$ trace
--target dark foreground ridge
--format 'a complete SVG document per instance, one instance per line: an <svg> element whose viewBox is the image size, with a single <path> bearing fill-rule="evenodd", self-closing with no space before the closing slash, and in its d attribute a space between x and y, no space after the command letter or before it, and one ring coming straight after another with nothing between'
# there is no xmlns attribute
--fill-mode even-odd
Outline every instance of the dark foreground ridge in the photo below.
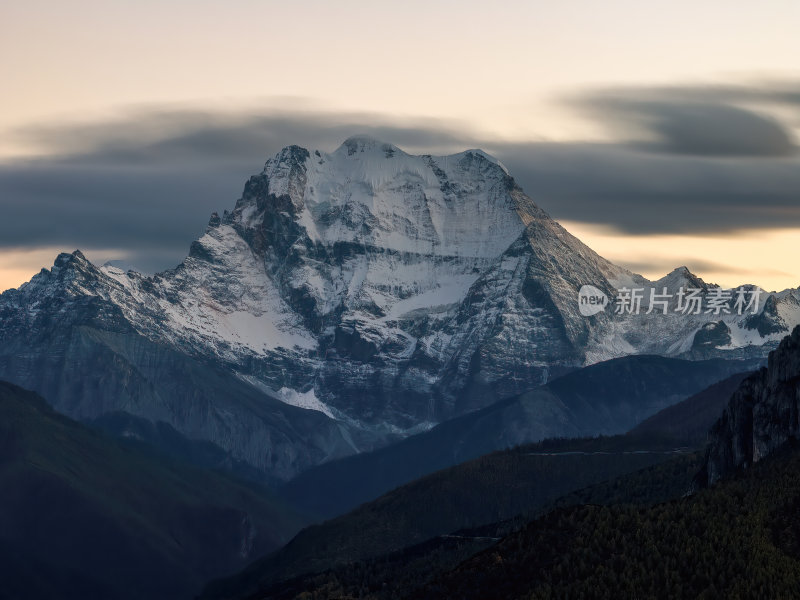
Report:
<svg viewBox="0 0 800 600"><path fill-rule="evenodd" d="M644 509L630 506L583 506L555 511L447 573L411 597L416 598L599 598L792 598L800 595L800 527L797 516L800 505L800 453L796 448L731 481L689 497Z"/></svg>
<svg viewBox="0 0 800 600"><path fill-rule="evenodd" d="M174 463L153 452L94 431L52 411L40 396L5 382L0 383L0 597L19 599L83 599L126 600L191 598L209 576L220 575L240 569L250 560L283 544L304 522L298 515L264 490L237 482L223 475Z"/></svg>

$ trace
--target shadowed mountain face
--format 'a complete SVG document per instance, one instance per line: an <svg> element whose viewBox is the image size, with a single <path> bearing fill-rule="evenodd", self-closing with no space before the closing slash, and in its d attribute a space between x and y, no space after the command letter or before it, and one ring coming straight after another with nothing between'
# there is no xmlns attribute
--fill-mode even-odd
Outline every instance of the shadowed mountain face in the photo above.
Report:
<svg viewBox="0 0 800 600"><path fill-rule="evenodd" d="M96 268L78 252L60 255L53 266L19 288L0 295L0 377L42 393L58 410L81 420L121 413L169 426L189 440L212 442L228 454L231 463L245 463L268 478L287 480L311 466L377 447L532 389L572 369L619 356L648 353L693 358L762 356L800 316L797 290L763 296L755 314L678 310L678 288L694 286L704 299L720 292L682 268L653 283L605 261L551 219L522 191L502 165L478 149L443 157L409 155L394 146L365 138L351 138L332 154L289 146L267 162L262 172L250 179L232 211L214 216L179 267L150 277L109 266ZM642 288L642 314L615 314L612 308L619 287ZM610 299L607 309L591 316L581 315L577 293L587 283ZM543 432L561 418L562 407L541 396L537 404ZM664 310L649 305L649 291L664 292L675 295Z"/></svg>
<svg viewBox="0 0 800 600"><path fill-rule="evenodd" d="M668 435L678 443L693 447L705 444L708 439L709 431L724 410L733 394L750 373L737 373L682 401L663 410L644 421L630 432L634 435Z"/></svg>
<svg viewBox="0 0 800 600"><path fill-rule="evenodd" d="M400 485L433 472L491 452L548 438L622 434L658 411L697 393L733 373L758 367L760 361L727 361L721 360L691 361L655 356L631 356L598 363L555 379L546 385L516 397L501 401L487 408L444 423L427 432L413 436L388 447L325 464L304 473L283 487L282 493L290 502L318 514L330 517L343 513ZM729 383L720 389L705 390L704 396L687 399L685 407L693 414L703 405L703 398L714 398L713 405L719 409L707 416L702 423L689 425L705 427L696 437L703 444L707 430L720 413L735 385ZM659 413L660 422L651 426L663 436L672 417Z"/></svg>
<svg viewBox="0 0 800 600"><path fill-rule="evenodd" d="M167 599L191 598L208 577L235 571L256 557L281 545L305 522L300 515L262 489L242 484L219 474L173 463L143 448L109 438L55 413L38 395L0 381L0 578L3 597L22 599L56 598Z"/></svg>

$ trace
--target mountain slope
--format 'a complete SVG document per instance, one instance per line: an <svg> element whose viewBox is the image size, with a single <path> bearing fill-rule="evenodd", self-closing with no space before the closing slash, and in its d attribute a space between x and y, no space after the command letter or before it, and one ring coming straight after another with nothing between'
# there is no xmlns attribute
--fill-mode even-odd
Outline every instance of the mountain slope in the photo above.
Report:
<svg viewBox="0 0 800 600"><path fill-rule="evenodd" d="M256 561L234 577L210 584L203 596L209 598L245 598L269 587L279 587L281 581L303 574L319 572L338 565L368 559L424 542L435 537L513 517L542 508L566 493L665 461L675 456L672 446L660 440L656 441L620 437L615 438L585 439L528 446L492 454L432 474L403 486L338 518L305 529L283 548Z"/></svg>
<svg viewBox="0 0 800 600"><path fill-rule="evenodd" d="M494 451L549 438L623 433L657 411L700 391L730 374L758 366L757 362L712 360L706 361L690 361L654 356L631 356L598 363L553 380L545 386L437 426L431 430L378 450L327 463L303 473L284 486L281 492L292 504L329 518L341 514L398 486L433 472ZM719 404L719 410L709 417L701 442L705 442L705 432L721 411L728 394ZM693 407L698 406L695 398L685 401Z"/></svg>
<svg viewBox="0 0 800 600"><path fill-rule="evenodd" d="M121 308L109 300L119 287L79 253L60 256L51 271L44 271L21 289L4 293L0 307L4 342L0 352L0 372L17 384L29 387L46 397L58 411L80 420L91 421L109 413L129 413L156 423L165 422L190 439L208 440L224 449L229 455L275 477L284 477L298 469L354 452L352 441L344 436L338 424L320 412L294 407L239 378L227 366L208 357L194 357L164 340L154 342L137 331L125 317Z"/></svg>
<svg viewBox="0 0 800 600"><path fill-rule="evenodd" d="M412 598L444 597L470 599L494 598L503 599L569 597L613 598L624 597L705 598L795 598L800 592L800 554L797 508L800 503L800 455L796 450L770 459L740 477L688 497L644 509L628 506L581 506L554 511L465 562L407 597Z"/></svg>
<svg viewBox="0 0 800 600"><path fill-rule="evenodd" d="M690 488L694 476L702 461L702 453L697 452L689 454L681 454L650 467L571 493L536 511L520 515L515 518L475 528L465 529L437 537L401 550L355 562L340 564L323 572L303 575L260 588L256 594L241 597L276 600L315 598L362 598L366 600L391 600L408 596L456 568L463 562L495 544L501 539L516 532L535 516L546 514L555 509L587 504L610 505L623 503L628 505L649 506L681 496Z"/></svg>
<svg viewBox="0 0 800 600"><path fill-rule="evenodd" d="M164 461L162 457L95 432L53 412L38 395L0 381L0 579L7 598L189 598L213 572L220 575L240 568L249 560L282 544L304 523L304 518L263 490L239 483L219 474Z"/></svg>
<svg viewBox="0 0 800 600"><path fill-rule="evenodd" d="M745 378L749 376L750 372L734 374L687 399L665 409L647 419L631 430L632 435L669 435L674 439L689 446L698 446L706 443L709 431L724 410L733 394Z"/></svg>

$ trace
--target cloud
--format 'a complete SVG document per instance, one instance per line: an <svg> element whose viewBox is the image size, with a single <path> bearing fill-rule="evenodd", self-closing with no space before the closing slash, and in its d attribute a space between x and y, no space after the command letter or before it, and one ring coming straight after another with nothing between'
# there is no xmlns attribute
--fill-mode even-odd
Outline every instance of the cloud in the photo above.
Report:
<svg viewBox="0 0 800 600"><path fill-rule="evenodd" d="M12 133L17 141L39 151L38 157L0 163L0 248L32 248L57 246L102 254L113 247L115 256L150 272L174 266L184 257L191 241L201 235L211 212L232 208L248 176L260 171L264 161L288 143L331 151L352 134L366 133L412 152L447 153L480 146L500 158L528 194L555 218L610 226L625 234L675 233L716 234L753 228L800 226L800 159L793 153L772 151L782 147L779 137L764 135L745 152L720 156L712 151L723 135L717 132L714 143L693 138L687 129L689 103L681 110L675 93L661 110L661 125L650 126L662 151L655 153L631 143L511 143L483 137L461 123L434 120L399 120L381 114L267 110L235 115L222 111L157 107L129 112L113 120L21 129ZM741 133L749 116L717 109L715 131L736 125ZM693 90L693 106L719 106L722 91ZM795 98L784 90L769 101L787 103ZM750 123L755 132L768 130L758 118Z"/></svg>
<svg viewBox="0 0 800 600"><path fill-rule="evenodd" d="M726 159L667 154L654 154L617 144L517 144L497 147L495 151L531 197L557 219L610 226L624 234L702 234L715 235L751 229L776 228L800 226L800 160L796 157L768 159L760 158Z"/></svg>
<svg viewBox="0 0 800 600"><path fill-rule="evenodd" d="M315 149L332 150L355 133L368 133L379 139L390 139L397 145L414 150L455 149L460 147L469 129L465 123L438 119L399 119L376 113L273 110L247 113L231 113L219 110L151 106L127 111L116 118L101 122L30 126L9 133L13 140L55 160L89 162L96 164L128 165L137 163L150 164L166 161L173 163L207 161L239 164L256 160L261 162L287 145L294 144Z"/></svg>
<svg viewBox="0 0 800 600"><path fill-rule="evenodd" d="M771 114L754 106L800 106L800 91L789 87L763 88L759 89L740 86L708 86L701 87L636 88L586 92L570 99L573 104L607 126L614 136L640 148L653 151L700 156L747 156L760 157L791 156L798 151L790 129Z"/></svg>
<svg viewBox="0 0 800 600"><path fill-rule="evenodd" d="M32 164L0 167L0 210L4 216L0 223L0 246L13 248L51 246L86 250L112 248L126 249L130 254L150 257L139 267L145 270L161 269L175 265L186 252L189 242L201 234L209 213L221 205L232 204L236 188L241 186L242 174L231 175L223 170L211 172L200 170L177 169L173 171L155 167L99 167L78 163L68 164L37 162Z"/></svg>

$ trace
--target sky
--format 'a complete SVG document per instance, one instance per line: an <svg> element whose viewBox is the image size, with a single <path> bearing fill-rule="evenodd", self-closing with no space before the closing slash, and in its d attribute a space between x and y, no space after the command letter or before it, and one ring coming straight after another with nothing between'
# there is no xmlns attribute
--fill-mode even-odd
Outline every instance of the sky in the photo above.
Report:
<svg viewBox="0 0 800 600"><path fill-rule="evenodd" d="M729 286L755 282L769 290L800 286L800 154L797 149L800 132L800 2L705 1L511 2L297 2L182 0L18 1L0 1L0 216L0 290L20 285L62 252L79 248L98 264L112 259L150 273L178 264L213 212L232 208L248 175L259 172L265 160L290 143L330 151L351 135L367 133L411 152L446 153L479 147L496 156L538 204L601 255L654 279L684 264L706 280Z"/></svg>

